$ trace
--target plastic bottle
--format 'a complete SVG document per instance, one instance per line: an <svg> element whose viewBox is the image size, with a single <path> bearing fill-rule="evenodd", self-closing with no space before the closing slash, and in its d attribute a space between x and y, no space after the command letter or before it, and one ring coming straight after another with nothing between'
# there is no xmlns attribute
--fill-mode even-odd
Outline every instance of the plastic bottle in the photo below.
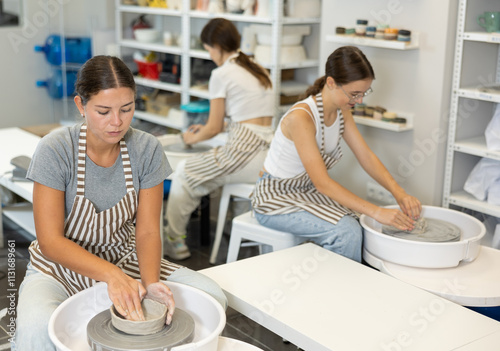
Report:
<svg viewBox="0 0 500 351"><path fill-rule="evenodd" d="M65 54L65 63L83 63L92 57L91 44L91 39L83 37L76 37L72 38L64 38ZM41 46L38 45L34 48L36 52L43 52L45 55L48 62L53 65L61 65L62 61L62 53L61 36L54 34L46 38L45 45Z"/></svg>
<svg viewBox="0 0 500 351"><path fill-rule="evenodd" d="M46 80L38 80L35 84L39 87L46 87L50 96L55 99L60 99L64 96L69 96L73 95L75 88L75 84L77 73L76 71L66 71L66 95L64 95L64 84L63 77L61 69L53 69L53 75Z"/></svg>

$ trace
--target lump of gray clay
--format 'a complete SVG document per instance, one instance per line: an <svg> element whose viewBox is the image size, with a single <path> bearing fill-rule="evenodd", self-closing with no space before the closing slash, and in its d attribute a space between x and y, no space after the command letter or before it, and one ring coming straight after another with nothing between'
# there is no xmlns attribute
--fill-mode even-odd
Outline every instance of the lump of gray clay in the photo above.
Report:
<svg viewBox="0 0 500 351"><path fill-rule="evenodd" d="M162 330L165 325L167 310L167 306L151 299L144 299L141 304L145 319L144 321L135 321L127 320L116 311L116 310L113 304L110 308L112 325L117 329L127 334L140 335L147 335L156 333Z"/></svg>

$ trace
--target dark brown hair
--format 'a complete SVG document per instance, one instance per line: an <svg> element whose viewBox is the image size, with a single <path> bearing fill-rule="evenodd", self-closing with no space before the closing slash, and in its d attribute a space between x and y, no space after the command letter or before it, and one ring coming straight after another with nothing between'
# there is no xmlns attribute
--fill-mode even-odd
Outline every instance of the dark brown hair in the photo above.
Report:
<svg viewBox="0 0 500 351"><path fill-rule="evenodd" d="M212 47L218 45L222 51L229 52L238 51L240 48L241 37L235 25L230 21L223 18L214 18L207 23L203 29L200 36L201 42ZM272 88L272 83L266 70L252 60L245 54L239 50L239 55L236 57L235 62L244 68L257 78L261 84L266 88Z"/></svg>
<svg viewBox="0 0 500 351"><path fill-rule="evenodd" d="M101 56L94 56L81 66L78 72L75 87L76 94L80 96L84 106L89 101L91 97L106 89L127 87L136 92L136 87L133 74L123 61L116 57L100 55Z"/></svg>
<svg viewBox="0 0 500 351"><path fill-rule="evenodd" d="M337 49L329 56L325 65L325 75L317 79L305 92L305 96L316 95L322 90L326 82L326 77L332 77L337 85L344 85L355 81L369 79L375 79L375 75L371 64L361 50L356 47L350 46L345 46Z"/></svg>

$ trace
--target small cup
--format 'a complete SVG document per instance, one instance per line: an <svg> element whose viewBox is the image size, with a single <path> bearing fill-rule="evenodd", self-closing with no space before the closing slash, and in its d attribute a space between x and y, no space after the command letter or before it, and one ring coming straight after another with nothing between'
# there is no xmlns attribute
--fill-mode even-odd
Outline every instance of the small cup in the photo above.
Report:
<svg viewBox="0 0 500 351"><path fill-rule="evenodd" d="M495 32L499 32L500 30L500 12L493 12L487 11L489 12L485 12L477 17L477 23L482 27L488 32L490 33Z"/></svg>
<svg viewBox="0 0 500 351"><path fill-rule="evenodd" d="M173 43L173 37L171 32L166 31L166 32L163 33L163 37L164 45L167 46L171 46Z"/></svg>
<svg viewBox="0 0 500 351"><path fill-rule="evenodd" d="M398 29L394 28L386 28L384 32L384 39L389 40L396 40L397 38L398 33Z"/></svg>

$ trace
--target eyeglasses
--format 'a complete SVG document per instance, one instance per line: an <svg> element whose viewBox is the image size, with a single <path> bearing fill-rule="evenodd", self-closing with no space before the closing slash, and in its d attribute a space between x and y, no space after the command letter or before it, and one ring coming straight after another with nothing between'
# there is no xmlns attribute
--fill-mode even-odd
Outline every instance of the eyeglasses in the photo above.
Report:
<svg viewBox="0 0 500 351"><path fill-rule="evenodd" d="M352 94L348 94L340 85L340 87L344 93L349 99L349 103L352 104L356 102L356 100L362 99L363 98L367 96L373 92L373 89L370 87L368 90L363 93L358 94L354 95Z"/></svg>

